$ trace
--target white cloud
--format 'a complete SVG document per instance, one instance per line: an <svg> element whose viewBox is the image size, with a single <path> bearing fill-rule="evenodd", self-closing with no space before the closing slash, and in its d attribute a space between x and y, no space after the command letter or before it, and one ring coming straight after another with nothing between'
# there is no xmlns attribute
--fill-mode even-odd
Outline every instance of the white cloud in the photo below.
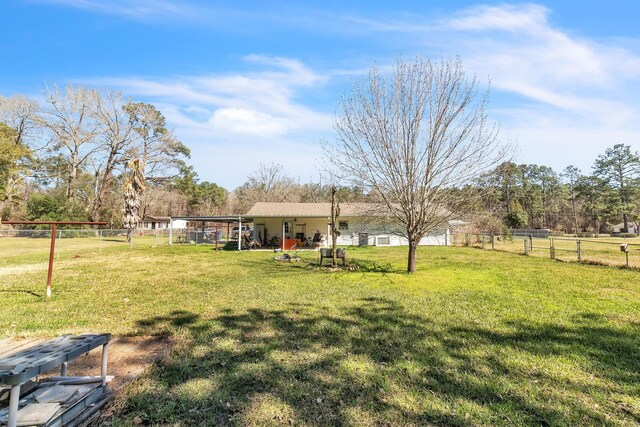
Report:
<svg viewBox="0 0 640 427"><path fill-rule="evenodd" d="M636 101L640 91L640 56L637 51L621 45L613 39L595 39L577 35L554 25L549 20L550 10L538 5L475 6L461 12L444 23L440 32L447 34L448 43L461 55L466 68L481 76L490 76L495 99L508 102L509 108L493 103L497 108L495 114L503 124L503 130L518 141L521 151L520 162L548 164L559 169L570 163L575 163L587 170L596 156L615 143L638 144L640 110Z"/></svg>
<svg viewBox="0 0 640 427"><path fill-rule="evenodd" d="M216 133L235 134L244 134L259 137L266 135L273 136L280 136L285 135L288 129L287 122L281 118L277 118L266 113L254 110L238 108L219 108L215 110L208 123Z"/></svg>
<svg viewBox="0 0 640 427"><path fill-rule="evenodd" d="M531 5L516 6L512 5L492 6L482 5L470 8L458 14L458 16L448 21L448 25L455 30L502 30L509 31L528 30L546 27L548 10L543 6L531 4Z"/></svg>
<svg viewBox="0 0 640 427"><path fill-rule="evenodd" d="M169 79L145 77L85 79L76 82L85 84L114 87L135 98L142 98L153 103L161 110L176 133L192 150L192 162L203 179L212 180L231 188L241 184L249 173L257 168L259 163L277 162L285 165L290 173L305 180L318 174L314 166L319 155L319 139L331 131L332 119L330 115L313 109L296 101L297 93L303 89L312 89L325 83L326 79L298 61L286 58L251 55L244 59L262 70L237 74L174 77Z"/></svg>
<svg viewBox="0 0 640 427"><path fill-rule="evenodd" d="M357 58L337 58L332 52L327 54L335 69L327 74L311 69L297 59L250 54L243 59L257 71L198 76L103 78L92 82L121 88L125 93L144 98L159 106L182 139L193 147L194 161L202 176L233 187L261 162L278 161L294 174L305 178L312 174L318 153L318 139L331 136L331 116L313 105L313 99L300 97L324 87L330 78L337 80L365 74L374 61L381 70L390 70L393 51L407 55L419 51L439 57L461 55L465 68L483 78L490 77L492 83L494 116L502 122L504 135L517 140L522 154L519 162L545 163L560 169L570 162L586 168L604 148L616 143L638 144L640 107L636 105L640 92L640 42L610 38L594 38L559 27L550 20L552 11L544 6L532 4L509 5L475 6L446 16L396 14L377 19L366 16L292 11L262 16L262 20L273 22L277 14L280 23L296 29L354 35L367 39L373 47ZM234 160L239 152L247 153L244 165L210 159L218 153ZM117 0L124 15L133 2ZM86 7L100 7L101 2L82 0ZM167 13L179 2L164 0ZM215 175L207 166L216 162ZM72 0L46 0L70 4ZM155 2L141 1L141 7ZM334 93L337 104L340 93Z"/></svg>
<svg viewBox="0 0 640 427"><path fill-rule="evenodd" d="M186 2L177 0L30 0L35 3L43 3L52 4L84 10L97 13L121 16L125 18L140 21L163 19L197 18L203 11Z"/></svg>

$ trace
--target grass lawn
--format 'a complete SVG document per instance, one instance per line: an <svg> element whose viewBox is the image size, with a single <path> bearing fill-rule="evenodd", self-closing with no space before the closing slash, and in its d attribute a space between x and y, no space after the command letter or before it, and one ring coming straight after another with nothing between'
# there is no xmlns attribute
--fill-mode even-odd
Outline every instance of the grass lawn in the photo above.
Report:
<svg viewBox="0 0 640 427"><path fill-rule="evenodd" d="M131 385L121 399L115 425L131 424L137 416L148 424L317 425L633 425L640 423L640 272L621 269L550 261L546 259L466 248L419 248L417 274L409 276L404 273L406 248L348 249L348 256L361 267L359 272L328 273L306 262L279 264L270 252L216 253L208 246L147 248L62 260L56 266L52 301L43 300L45 271L27 269L0 277L0 336L41 335L104 331L122 335L167 334L175 337L174 351ZM315 254L301 254L309 262L315 261Z"/></svg>
<svg viewBox="0 0 640 427"><path fill-rule="evenodd" d="M149 248L167 242L167 236L163 235L156 237L149 235L142 236L138 235L134 236L131 246L126 240L126 236L119 234L100 238L92 235L91 231L82 229L83 237L68 237L75 230L63 230L60 238L56 239L55 259L58 260L71 258L79 256L95 255L117 251L129 250L130 246L134 248ZM42 231L35 237L11 237L0 235L0 267L13 267L17 265L48 263L51 242L49 231Z"/></svg>
<svg viewBox="0 0 640 427"><path fill-rule="evenodd" d="M640 270L640 238L601 237L597 238L581 238L581 260L586 263L615 266L626 266L625 253L620 251L620 243L627 243L629 251L629 266ZM577 262L577 246L576 239L572 237L554 237L555 257L559 260ZM512 239L494 240L495 250L524 254L524 237L514 237ZM529 256L549 258L550 240L546 238L533 238L534 251L530 252ZM474 238L471 243L475 247L480 247L482 243L476 242ZM491 248L488 235L485 248Z"/></svg>

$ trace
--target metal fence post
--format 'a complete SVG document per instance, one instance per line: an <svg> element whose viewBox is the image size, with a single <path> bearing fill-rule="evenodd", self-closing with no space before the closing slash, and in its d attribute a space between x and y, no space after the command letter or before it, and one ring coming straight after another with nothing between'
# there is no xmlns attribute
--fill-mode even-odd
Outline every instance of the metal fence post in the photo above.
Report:
<svg viewBox="0 0 640 427"><path fill-rule="evenodd" d="M101 255L102 251L102 230L99 230L99 252Z"/></svg>
<svg viewBox="0 0 640 427"><path fill-rule="evenodd" d="M491 244L492 250L495 250L494 238L495 236L494 237L494 232L492 231L490 235L491 240Z"/></svg>
<svg viewBox="0 0 640 427"><path fill-rule="evenodd" d="M550 243L550 257L551 259L555 259L554 246L553 238L551 238L549 239Z"/></svg>
<svg viewBox="0 0 640 427"><path fill-rule="evenodd" d="M531 235L529 235L529 250L532 251L533 251L533 236Z"/></svg>
<svg viewBox="0 0 640 427"><path fill-rule="evenodd" d="M578 261L581 261L582 257L581 250L581 241L578 239L576 243L577 243L577 255Z"/></svg>
<svg viewBox="0 0 640 427"><path fill-rule="evenodd" d="M485 235L483 232L481 235L482 242L482 246L481 244L482 249L485 249Z"/></svg>
<svg viewBox="0 0 640 427"><path fill-rule="evenodd" d="M524 254L527 255L528 253L528 241L526 240L529 240L525 237L523 240L524 244Z"/></svg>

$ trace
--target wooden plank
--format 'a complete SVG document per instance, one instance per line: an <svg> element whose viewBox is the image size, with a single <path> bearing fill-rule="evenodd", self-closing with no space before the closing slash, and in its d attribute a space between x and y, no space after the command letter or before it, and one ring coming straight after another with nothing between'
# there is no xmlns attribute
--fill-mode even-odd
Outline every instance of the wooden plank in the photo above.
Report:
<svg viewBox="0 0 640 427"><path fill-rule="evenodd" d="M17 420L17 426L25 426L42 425L49 421L61 407L59 403L31 403L18 411Z"/></svg>

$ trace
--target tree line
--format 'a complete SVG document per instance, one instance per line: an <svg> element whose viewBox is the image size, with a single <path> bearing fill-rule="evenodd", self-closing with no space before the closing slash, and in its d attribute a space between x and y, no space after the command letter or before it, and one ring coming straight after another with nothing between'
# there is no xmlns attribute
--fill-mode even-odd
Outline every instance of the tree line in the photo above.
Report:
<svg viewBox="0 0 640 427"><path fill-rule="evenodd" d="M532 164L503 163L477 180L477 189L483 190L483 196L473 211L486 214L484 227L490 229L504 225L510 228L546 228L567 233L593 233L610 232L613 225L623 223L622 232L637 232L640 218L640 156L630 145L616 144L606 150L595 159L591 170L585 173L571 164L559 172L549 167Z"/></svg>
<svg viewBox="0 0 640 427"><path fill-rule="evenodd" d="M147 188L141 193L140 214L185 214L188 210L220 208L226 204L227 192L216 184L199 180L187 162L191 152L167 126L165 117L156 107L149 103L136 102L116 91L105 91L79 86L69 86L63 89L56 87L45 89L43 98L36 100L21 95L10 97L0 97L0 215L2 219L107 221L112 227L121 227L123 223L123 200L126 183L129 178L127 165L135 160L140 167L139 173Z"/></svg>
<svg viewBox="0 0 640 427"><path fill-rule="evenodd" d="M38 101L22 96L0 97L0 214L2 219L57 220L103 220L115 228L125 225L127 214L123 215L123 200L130 177L126 166L135 159L142 165L139 174L145 186L140 198L140 216L202 215L244 213L256 202L330 202L332 182L301 183L287 174L284 167L278 164L259 164L242 185L231 191L211 182L200 180L195 170L187 163L191 152L167 126L165 116L151 104L132 101L116 91L103 91L79 86L45 89L44 97ZM613 224L621 223L628 232L637 231L640 214L640 156L629 145L617 144L607 149L595 159L591 170L586 173L571 165L559 172L547 166L505 161L461 187L448 189L447 207L460 218L472 222L477 230L488 231L503 228L547 228L567 233L608 232ZM379 195L364 186L351 183L337 188L337 199L342 202L380 201Z"/></svg>

